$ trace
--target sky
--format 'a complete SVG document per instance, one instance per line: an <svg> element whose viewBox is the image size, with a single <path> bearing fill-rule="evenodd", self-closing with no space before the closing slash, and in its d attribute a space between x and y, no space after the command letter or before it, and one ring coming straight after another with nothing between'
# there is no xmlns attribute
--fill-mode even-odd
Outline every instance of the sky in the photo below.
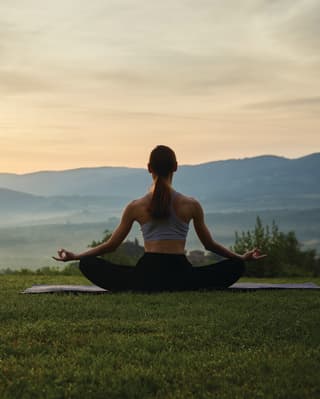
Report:
<svg viewBox="0 0 320 399"><path fill-rule="evenodd" d="M26 173L38 170L60 170L80 167L109 166L145 167L150 150L157 144L167 144L175 150L179 163L194 164L217 160L271 154L294 158L320 151L320 0L160 0L0 0L0 172Z"/></svg>

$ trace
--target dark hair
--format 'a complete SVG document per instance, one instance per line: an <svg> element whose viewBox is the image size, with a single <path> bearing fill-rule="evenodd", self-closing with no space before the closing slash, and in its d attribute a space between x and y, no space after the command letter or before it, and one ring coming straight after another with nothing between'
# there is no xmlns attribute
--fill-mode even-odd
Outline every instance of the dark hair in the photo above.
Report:
<svg viewBox="0 0 320 399"><path fill-rule="evenodd" d="M149 209L150 213L153 218L160 219L168 217L170 213L171 189L165 179L176 170L177 166L176 155L172 149L163 145L159 145L153 149L150 155L149 164L149 168L157 177L155 181L155 185Z"/></svg>

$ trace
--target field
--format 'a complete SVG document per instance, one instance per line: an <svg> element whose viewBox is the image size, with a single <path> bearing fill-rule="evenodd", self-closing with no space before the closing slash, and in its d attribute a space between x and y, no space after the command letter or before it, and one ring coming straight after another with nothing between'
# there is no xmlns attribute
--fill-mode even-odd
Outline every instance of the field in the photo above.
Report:
<svg viewBox="0 0 320 399"><path fill-rule="evenodd" d="M33 284L50 283L70 284L87 283L82 277L58 276L46 276L0 275L0 398L80 398L164 398L220 398L273 398L307 399L320 397L320 321L319 316L320 294L316 291L199 292L148 294L131 293L98 295L20 295L19 291ZM311 280L320 284L320 278ZM289 281L306 281L301 278Z"/></svg>

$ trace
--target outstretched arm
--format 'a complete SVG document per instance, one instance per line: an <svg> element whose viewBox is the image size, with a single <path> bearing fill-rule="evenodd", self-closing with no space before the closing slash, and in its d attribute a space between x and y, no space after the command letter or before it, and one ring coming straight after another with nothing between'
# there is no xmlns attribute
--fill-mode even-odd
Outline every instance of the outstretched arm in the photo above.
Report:
<svg viewBox="0 0 320 399"><path fill-rule="evenodd" d="M238 254L230 250L217 242L213 239L211 234L208 228L205 223L203 210L201 206L198 202L194 200L193 208L193 221L195 230L200 240L204 246L206 250L213 252L219 255L224 257L229 258L239 259L247 261L252 260L257 260L265 257L267 255L262 255L259 249L256 248L249 251L244 254Z"/></svg>
<svg viewBox="0 0 320 399"><path fill-rule="evenodd" d="M62 249L58 250L58 257L53 257L55 260L64 262L72 260L79 260L84 257L89 256L98 256L107 253L115 251L127 236L131 229L132 225L134 221L133 203L130 203L125 209L122 216L120 223L114 231L109 239L101 244L93 248L78 254Z"/></svg>

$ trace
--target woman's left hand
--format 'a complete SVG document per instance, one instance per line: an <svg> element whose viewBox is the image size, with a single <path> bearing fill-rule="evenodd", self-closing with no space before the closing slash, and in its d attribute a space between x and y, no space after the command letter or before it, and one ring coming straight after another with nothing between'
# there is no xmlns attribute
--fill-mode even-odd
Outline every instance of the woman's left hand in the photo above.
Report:
<svg viewBox="0 0 320 399"><path fill-rule="evenodd" d="M57 261L59 261L66 262L71 260L75 260L77 259L75 254L71 252L64 249L60 249L56 252L58 252L58 257L53 256L51 257Z"/></svg>
<svg viewBox="0 0 320 399"><path fill-rule="evenodd" d="M254 249L249 251L242 255L242 259L245 261L259 260L264 258L268 255L265 254L261 254L261 252L258 248L254 248Z"/></svg>

